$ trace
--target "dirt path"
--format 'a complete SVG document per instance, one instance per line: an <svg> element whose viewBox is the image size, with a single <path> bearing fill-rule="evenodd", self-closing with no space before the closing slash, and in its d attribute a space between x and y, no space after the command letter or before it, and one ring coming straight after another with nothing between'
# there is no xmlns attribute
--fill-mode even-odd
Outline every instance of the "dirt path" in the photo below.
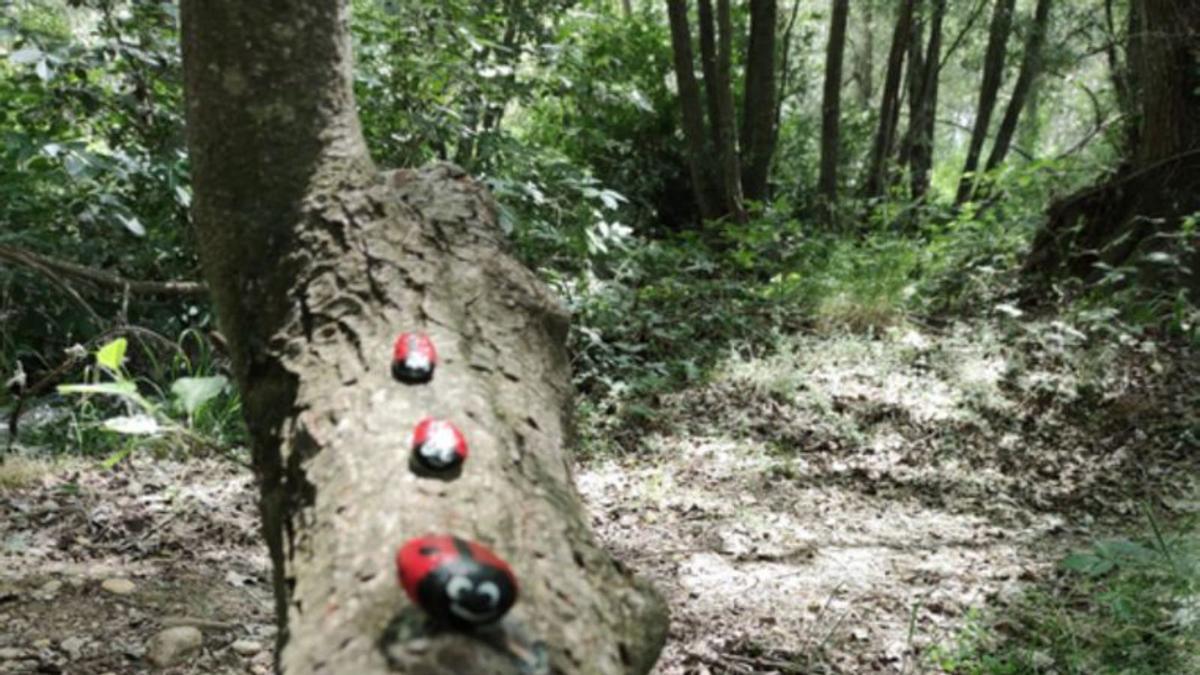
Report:
<svg viewBox="0 0 1200 675"><path fill-rule="evenodd" d="M931 669L930 647L950 644L978 609L1002 607L1007 596L1051 574L1061 554L1115 524L1128 523L1147 495L1159 508L1194 489L1195 465L1172 428L1196 394L1196 372L1179 371L1188 361L1139 343L1105 353L1081 348L1081 335L1061 324L1032 324L1000 333L989 325L962 326L938 336L912 330L896 331L882 338L803 338L775 357L731 363L709 384L668 400L639 457L588 464L578 477L600 536L630 567L656 580L674 609L671 641L657 671L662 675L705 673L921 672Z"/></svg>
<svg viewBox="0 0 1200 675"><path fill-rule="evenodd" d="M951 640L979 609L1002 607L1005 597L1054 573L1054 561L1072 546L1133 518L1144 501L1166 510L1174 498L1195 493L1196 453L1177 426L1197 404L1200 360L1135 341L1110 350L1083 349L1081 335L1060 323L963 326L938 334L901 329L880 338L799 338L783 351L766 359L734 359L707 384L666 398L634 455L585 462L577 475L599 534L626 565L656 580L673 605L672 636L656 673L886 673L929 670L929 648ZM269 673L272 636L266 556L257 536L253 485L246 472L217 461L170 462L140 457L122 471L108 473L93 463L43 464L11 461L0 469L0 673L122 674L146 672L157 634L182 624L201 630L201 645L162 673Z"/></svg>

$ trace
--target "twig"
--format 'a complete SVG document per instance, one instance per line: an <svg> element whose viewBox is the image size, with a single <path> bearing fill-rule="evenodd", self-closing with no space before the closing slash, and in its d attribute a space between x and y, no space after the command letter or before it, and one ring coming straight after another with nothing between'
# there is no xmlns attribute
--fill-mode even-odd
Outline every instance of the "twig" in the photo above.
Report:
<svg viewBox="0 0 1200 675"><path fill-rule="evenodd" d="M131 280L111 272L52 258L24 249L6 245L0 245L0 261L28 268L38 272L52 281L61 284L63 276L105 288L122 290L134 294L151 294L185 296L202 296L208 293L206 284L189 281L168 281L164 282Z"/></svg>

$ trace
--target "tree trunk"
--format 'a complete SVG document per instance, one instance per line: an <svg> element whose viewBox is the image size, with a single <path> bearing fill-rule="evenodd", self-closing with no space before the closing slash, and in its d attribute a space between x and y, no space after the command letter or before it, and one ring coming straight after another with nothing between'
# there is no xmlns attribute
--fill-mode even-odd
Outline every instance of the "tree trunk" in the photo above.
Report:
<svg viewBox="0 0 1200 675"><path fill-rule="evenodd" d="M695 77L690 32L688 25L687 0L667 0L677 86L679 94L683 130L687 149L687 157L693 190L702 219L718 219L722 214L723 201L706 163L709 153L705 150L709 145L706 136L700 89Z"/></svg>
<svg viewBox="0 0 1200 675"><path fill-rule="evenodd" d="M403 171L381 178L366 152L353 102L347 1L258 3L235 0L183 0L182 27L188 138L195 194L194 213L201 257L228 345L252 443L265 537L272 560L279 634L278 671L288 673L517 673L513 656L486 643L484 637L522 633L544 644L551 671L566 673L647 673L664 639L665 611L653 592L625 575L594 542L572 481L566 447L571 437L565 313L531 273L503 251L490 199L483 188L447 164L422 173ZM402 541L429 532L446 532L484 541L508 559L522 581L520 602L496 633L435 632L413 641L421 625L397 584L392 559ZM461 476L448 482L416 477L408 468L406 438L420 415L452 417L471 442L471 456ZM432 384L403 386L390 378L391 341L402 330L426 331L443 356Z"/></svg>
<svg viewBox="0 0 1200 675"><path fill-rule="evenodd" d="M962 204L971 197L981 154L990 126L991 119L1003 78L1003 74L1015 0L996 0L990 28L976 117L974 123L966 160L956 196L956 204Z"/></svg>
<svg viewBox="0 0 1200 675"><path fill-rule="evenodd" d="M1043 78L1037 78L1033 83L1026 99L1025 108L1022 114L1017 134L1017 147L1024 149L1037 159L1037 150L1040 146L1042 130L1041 106Z"/></svg>
<svg viewBox="0 0 1200 675"><path fill-rule="evenodd" d="M1128 46L1123 60L1119 52L1120 44L1114 0L1105 0L1105 21L1107 45L1105 51L1115 99L1119 110L1124 115L1122 127L1125 151L1131 151L1136 143L1137 114L1132 72L1131 68L1134 34L1138 29L1136 23L1137 12L1135 7L1129 7L1126 18L1126 42Z"/></svg>
<svg viewBox="0 0 1200 675"><path fill-rule="evenodd" d="M1200 211L1200 6L1190 0L1136 0L1132 9L1149 40L1131 31L1129 52L1137 89L1140 126L1126 163L1114 178L1052 204L1047 222L1036 236L1024 267L1031 299L1041 295L1047 282L1066 276L1093 282L1103 277L1105 267L1125 267L1135 270L1143 286L1160 293L1186 283L1193 298L1200 297L1200 233L1179 231L1184 218ZM1177 264L1164 265L1173 256ZM1148 257L1146 253L1168 254Z"/></svg>
<svg viewBox="0 0 1200 675"><path fill-rule="evenodd" d="M899 8L889 55L888 67L880 107L879 125L874 140L868 172L864 186L864 193L867 197L874 198L882 196L887 190L887 168L895 143L895 135L901 98L900 93L904 62L910 39L915 0L905 0Z"/></svg>
<svg viewBox="0 0 1200 675"><path fill-rule="evenodd" d="M768 180L776 142L775 101L777 88L775 63L777 14L777 0L750 0L750 26L746 62L746 79L741 131L742 171L743 197L760 202L768 199Z"/></svg>
<svg viewBox="0 0 1200 675"><path fill-rule="evenodd" d="M718 0L717 7L718 34L716 79L718 112L716 128L718 141L717 154L721 167L721 179L725 201L725 213L740 223L746 222L748 218L744 209L741 185L740 164L737 142L734 100L732 84L732 26L730 0ZM701 0L701 6L710 0Z"/></svg>
<svg viewBox="0 0 1200 675"><path fill-rule="evenodd" d="M722 143L719 134L719 125L721 117L720 106L720 92L717 62L718 58L717 52L716 21L710 0L699 0L697 14L701 64L703 76L708 116L708 128L710 148L711 153L718 153ZM717 182L719 189L725 183L720 177L721 167L717 165ZM725 198L722 194L721 200L724 204Z"/></svg>
<svg viewBox="0 0 1200 675"><path fill-rule="evenodd" d="M871 110L874 93L874 20L874 2L864 2L857 5L863 8L863 43L861 47L853 49L853 77L856 83L860 107L864 110Z"/></svg>
<svg viewBox="0 0 1200 675"><path fill-rule="evenodd" d="M818 190L825 203L824 208L828 209L827 216L832 214L837 201L837 173L839 161L842 75L849 7L849 0L833 0L830 31L827 46L825 77L823 94L820 168Z"/></svg>
<svg viewBox="0 0 1200 675"><path fill-rule="evenodd" d="M901 168L909 165L917 134L915 124L919 122L919 110L923 93L925 72L924 61L924 34L926 9L924 0L916 0L908 47L905 81L909 111L908 128L901 143L897 163Z"/></svg>
<svg viewBox="0 0 1200 675"><path fill-rule="evenodd" d="M918 105L914 112L914 119L910 121L911 137L910 172L912 199L921 200L928 192L933 165L933 151L936 115L940 81L941 48L947 0L934 0L930 25L930 34L923 60L924 71L921 77L921 88Z"/></svg>
<svg viewBox="0 0 1200 675"><path fill-rule="evenodd" d="M1047 32L1052 4L1052 0L1038 0L1033 21L1026 42L1025 49L1017 80L1000 126L997 132L985 169L989 171L997 167L1006 157L1018 125L1021 113L1025 108L1027 99L1040 73L1044 39Z"/></svg>

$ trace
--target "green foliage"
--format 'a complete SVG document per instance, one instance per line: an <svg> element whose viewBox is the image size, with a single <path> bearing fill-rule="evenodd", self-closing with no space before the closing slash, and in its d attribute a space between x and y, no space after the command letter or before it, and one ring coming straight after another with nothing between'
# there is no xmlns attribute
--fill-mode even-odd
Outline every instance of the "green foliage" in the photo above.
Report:
<svg viewBox="0 0 1200 675"><path fill-rule="evenodd" d="M1027 592L1011 607L989 619L978 614L953 646L942 645L932 652L933 663L950 673L995 674L1047 672L1074 673L1115 673L1157 675L1193 673L1200 665L1200 540L1195 519L1180 524L1168 535L1153 516L1148 516L1148 529L1139 539L1115 538L1101 540L1066 557L1061 564L1063 575L1056 585Z"/></svg>
<svg viewBox="0 0 1200 675"><path fill-rule="evenodd" d="M227 452L231 446L244 442L239 402L224 375L207 373L209 366L200 361L194 369L182 348L177 354L175 370L185 370L196 374L175 377L166 394L152 379L133 377L127 366L128 339L121 337L102 345L95 351L95 366L85 370L85 382L60 385L57 393L77 398L68 424L56 430L42 431L50 437L38 439L42 443L72 441L83 454L107 456L106 464L114 464L141 445L157 447L164 441L210 451ZM65 437L56 437L55 431L64 433Z"/></svg>
<svg viewBox="0 0 1200 675"><path fill-rule="evenodd" d="M186 234L190 190L183 146L181 77L174 2L150 2L22 0L8 3L0 21L0 237L0 242L106 269L137 279L195 277L195 263ZM1 354L31 356L54 353L98 329L94 317L55 285L29 273L0 267L0 310L7 315ZM173 308L155 303L137 303L128 307L128 319L158 323L174 332L193 321ZM101 317L120 311L119 297L92 305Z"/></svg>

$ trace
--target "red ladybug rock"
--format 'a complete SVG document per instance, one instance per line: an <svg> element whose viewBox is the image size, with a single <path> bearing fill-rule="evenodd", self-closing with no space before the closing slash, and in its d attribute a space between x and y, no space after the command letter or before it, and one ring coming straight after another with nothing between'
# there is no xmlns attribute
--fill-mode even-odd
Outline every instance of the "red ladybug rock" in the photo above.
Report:
<svg viewBox="0 0 1200 675"><path fill-rule="evenodd" d="M398 380L407 384L422 384L431 381L438 359L436 349L428 336L422 333L406 333L399 334L394 344L393 351L392 374Z"/></svg>
<svg viewBox="0 0 1200 675"><path fill-rule="evenodd" d="M411 439L412 458L417 468L434 473L450 472L460 467L468 456L468 448L465 438L459 429L448 421L431 418L423 418L414 429Z"/></svg>
<svg viewBox="0 0 1200 675"><path fill-rule="evenodd" d="M429 535L408 540L398 551L396 561L399 580L409 598L438 622L460 628L471 628L491 624L501 619L516 601L518 593L517 581L510 567L492 551L481 544L448 535Z"/></svg>

